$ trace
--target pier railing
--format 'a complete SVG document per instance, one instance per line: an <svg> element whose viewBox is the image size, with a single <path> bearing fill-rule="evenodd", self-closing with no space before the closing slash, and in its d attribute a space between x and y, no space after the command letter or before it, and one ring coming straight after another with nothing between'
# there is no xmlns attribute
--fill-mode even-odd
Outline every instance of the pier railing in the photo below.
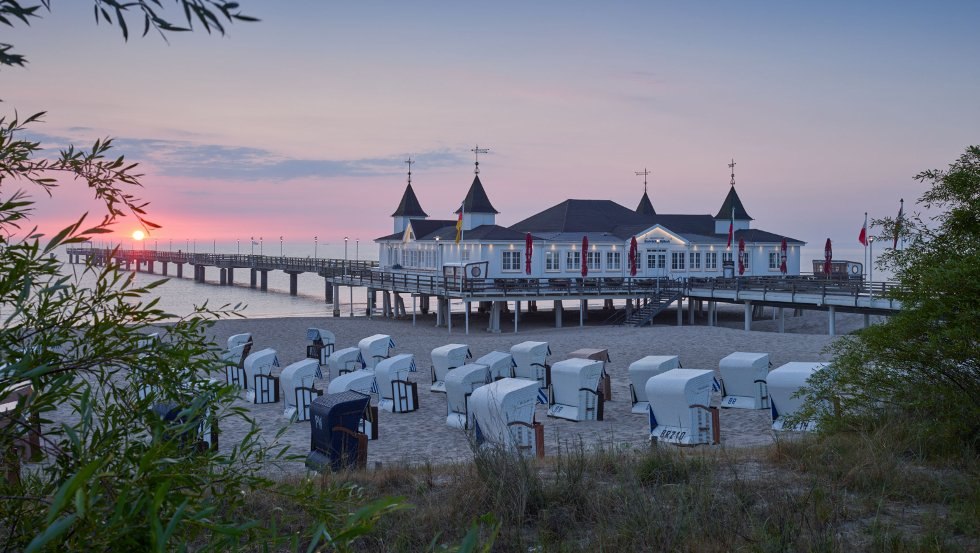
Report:
<svg viewBox="0 0 980 553"><path fill-rule="evenodd" d="M374 261L352 260L300 257L271 256L244 254L216 254L146 250L133 250L90 248L69 248L67 252L70 255L95 258L99 263L110 259L122 263L136 263L157 262L212 266L222 268L236 268L266 270L282 270L286 272L314 272L326 277L342 275L376 268L379 264Z"/></svg>

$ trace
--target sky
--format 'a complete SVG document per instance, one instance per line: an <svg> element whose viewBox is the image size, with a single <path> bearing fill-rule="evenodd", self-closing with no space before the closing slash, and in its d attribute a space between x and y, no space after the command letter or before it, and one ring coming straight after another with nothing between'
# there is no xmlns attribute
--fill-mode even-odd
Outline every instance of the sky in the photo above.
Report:
<svg viewBox="0 0 980 553"><path fill-rule="evenodd" d="M391 216L405 188L408 156L414 160L412 182L423 209L433 218L451 219L473 179L473 147L490 148L480 159L481 180L505 227L566 199L610 199L633 208L643 192L643 177L634 174L647 168L650 198L658 213L716 214L729 189L731 158L735 158L735 186L756 227L805 241L816 259L828 237L849 257L863 255L856 240L865 216L894 216L903 197L908 212L926 187L912 178L922 170L947 167L971 144L980 143L980 2L754 2L350 2L242 0L242 11L262 21L229 25L225 36L202 32L140 37L141 21L129 19L134 35L125 43L117 27L95 22L90 1L58 1L29 27L3 28L4 40L29 59L28 67L0 69L0 110L5 116L47 111L44 124L32 127L32 135L53 151L69 143L87 147L98 138L115 137L115 153L139 162L150 219L163 226L150 235L157 240L233 243L260 236L293 244L339 244L346 235L365 243L391 232ZM67 225L85 210L100 213L81 183L66 181L50 201L41 192L34 222L48 231ZM131 217L115 227L122 239L138 227Z"/></svg>

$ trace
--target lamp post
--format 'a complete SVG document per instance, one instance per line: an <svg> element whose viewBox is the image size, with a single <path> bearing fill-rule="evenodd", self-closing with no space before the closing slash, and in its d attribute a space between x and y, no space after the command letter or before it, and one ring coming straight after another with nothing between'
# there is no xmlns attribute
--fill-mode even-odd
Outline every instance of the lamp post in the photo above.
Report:
<svg viewBox="0 0 980 553"><path fill-rule="evenodd" d="M255 246L254 236L250 236L250 255L254 256L254 244Z"/></svg>
<svg viewBox="0 0 980 553"><path fill-rule="evenodd" d="M873 298L873 279L872 274L874 257L873 256L873 244L875 240L874 235L869 238L869 263L868 267L869 283L869 296Z"/></svg>
<svg viewBox="0 0 980 553"><path fill-rule="evenodd" d="M172 243L173 241L171 237L169 240L169 246L168 251L172 252Z"/></svg>
<svg viewBox="0 0 980 553"><path fill-rule="evenodd" d="M196 254L196 239L194 239L193 242L193 253Z"/></svg>
<svg viewBox="0 0 980 553"><path fill-rule="evenodd" d="M239 255L240 255L240 239L236 239L236 254Z"/></svg>
<svg viewBox="0 0 980 553"><path fill-rule="evenodd" d="M264 243L263 238L264 237L260 236L260 256L264 255L263 254L263 247Z"/></svg>
<svg viewBox="0 0 980 553"><path fill-rule="evenodd" d="M318 259L318 236L314 235L314 260Z"/></svg>
<svg viewBox="0 0 980 553"><path fill-rule="evenodd" d="M349 237L345 236L344 238L345 248L345 254L344 261L345 259L344 268L344 272L345 278L348 274L348 245ZM349 286L350 294L349 298L350 310L350 315L353 316L352 286Z"/></svg>
<svg viewBox="0 0 980 553"><path fill-rule="evenodd" d="M355 260L359 262L359 238L355 240Z"/></svg>
<svg viewBox="0 0 980 553"><path fill-rule="evenodd" d="M283 237L281 234L280 239L280 257L283 257Z"/></svg>

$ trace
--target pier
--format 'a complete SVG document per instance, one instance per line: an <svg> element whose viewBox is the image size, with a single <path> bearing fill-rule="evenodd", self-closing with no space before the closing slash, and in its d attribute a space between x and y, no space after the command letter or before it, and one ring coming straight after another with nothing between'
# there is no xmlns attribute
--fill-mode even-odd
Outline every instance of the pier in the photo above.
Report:
<svg viewBox="0 0 980 553"><path fill-rule="evenodd" d="M435 298L436 325L452 328L451 301L463 302L465 332L469 331L472 304L476 303L478 312L489 314L488 332L501 332L502 315L512 311L515 333L523 309L536 312L539 302L552 302L556 327L561 327L565 301L577 301L580 326L588 319L589 302L601 302L604 308L613 309L613 300L625 300L625 306L603 322L609 324L644 325L673 305L676 310L678 325L682 325L686 308L688 324L693 324L700 318L713 327L717 322L718 303L743 305L744 311L744 329L751 330L752 319L758 318L763 308L772 307L781 332L786 310L820 310L828 313L828 334L836 335L835 313L863 313L867 325L871 315L891 315L901 309L901 304L887 296L896 283L817 278L813 276L673 279L667 278L603 277L585 278L477 278L442 276L434 272L406 271L382 271L374 261L280 257L256 255L213 254L113 249L71 248L67 251L70 263L117 264L120 268L169 276L169 265L174 264L176 278L182 278L184 265L190 265L194 280L204 283L207 270L218 270L218 285L235 285L235 269L248 270L250 287L267 291L268 271L280 270L290 275L290 294L297 295L297 274L312 273L324 278L324 300L334 305L333 316L340 316L340 305L335 301L341 286L367 288L367 316L404 317L409 316L402 293L411 298L413 319L418 309L425 315ZM380 311L376 308L378 293L383 301Z"/></svg>

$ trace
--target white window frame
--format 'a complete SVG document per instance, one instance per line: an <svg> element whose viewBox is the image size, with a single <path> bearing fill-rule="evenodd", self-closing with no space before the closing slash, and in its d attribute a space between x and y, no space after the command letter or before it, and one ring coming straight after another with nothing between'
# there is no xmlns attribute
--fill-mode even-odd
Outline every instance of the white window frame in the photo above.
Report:
<svg viewBox="0 0 980 553"><path fill-rule="evenodd" d="M689 252L689 260L688 266L691 271L701 271L701 252L691 251L693 252Z"/></svg>
<svg viewBox="0 0 980 553"><path fill-rule="evenodd" d="M560 252L553 250L549 250L545 252L545 272L561 272Z"/></svg>
<svg viewBox="0 0 980 553"><path fill-rule="evenodd" d="M601 260L602 256L600 251L593 251L591 250L587 252L586 257L587 262L589 271L601 271Z"/></svg>
<svg viewBox="0 0 980 553"><path fill-rule="evenodd" d="M574 271L581 270L581 256L579 251L575 250L567 250L566 253L566 271Z"/></svg>
<svg viewBox="0 0 980 553"><path fill-rule="evenodd" d="M717 252L705 252L705 271L718 271Z"/></svg>
<svg viewBox="0 0 980 553"><path fill-rule="evenodd" d="M521 250L503 250L501 253L502 257L501 268L502 272L519 272L521 269Z"/></svg>
<svg viewBox="0 0 980 553"><path fill-rule="evenodd" d="M617 251L607 251L606 254L606 271L619 271L622 269L621 260L622 259L621 252Z"/></svg>
<svg viewBox="0 0 980 553"><path fill-rule="evenodd" d="M666 269L666 250L647 250L647 254L646 269ZM659 267L657 262L657 261L659 261Z"/></svg>
<svg viewBox="0 0 980 553"><path fill-rule="evenodd" d="M671 271L686 271L685 264L686 256L686 252L680 251L671 252Z"/></svg>
<svg viewBox="0 0 980 553"><path fill-rule="evenodd" d="M769 271L779 271L781 263L781 251L775 251L773 252L769 252Z"/></svg>

